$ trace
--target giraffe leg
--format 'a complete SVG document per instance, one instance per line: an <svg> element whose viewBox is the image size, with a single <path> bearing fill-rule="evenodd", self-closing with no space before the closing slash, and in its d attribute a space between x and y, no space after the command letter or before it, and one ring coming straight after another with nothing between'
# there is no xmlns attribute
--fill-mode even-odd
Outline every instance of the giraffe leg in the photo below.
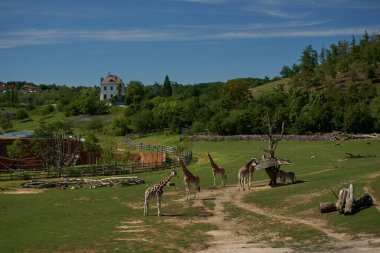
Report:
<svg viewBox="0 0 380 253"><path fill-rule="evenodd" d="M185 186L186 188L186 200L190 199L190 191L189 186L186 182Z"/></svg>
<svg viewBox="0 0 380 253"><path fill-rule="evenodd" d="M216 177L215 172L213 172L213 176L214 184L213 186L216 187Z"/></svg>
<svg viewBox="0 0 380 253"><path fill-rule="evenodd" d="M148 201L148 197L146 196L145 195L144 209L144 216L147 216L148 214L148 205L149 205Z"/></svg>
<svg viewBox="0 0 380 253"><path fill-rule="evenodd" d="M162 195L158 195L157 198L157 202L158 216L162 215L161 214L160 210L161 206Z"/></svg>

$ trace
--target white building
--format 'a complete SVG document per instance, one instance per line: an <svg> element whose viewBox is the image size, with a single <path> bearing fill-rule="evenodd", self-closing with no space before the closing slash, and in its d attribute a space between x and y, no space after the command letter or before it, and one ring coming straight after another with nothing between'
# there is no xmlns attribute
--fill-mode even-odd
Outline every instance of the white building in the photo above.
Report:
<svg viewBox="0 0 380 253"><path fill-rule="evenodd" d="M107 76L103 78L104 77L101 78L100 87L100 100L108 100L114 97L115 97L119 98L116 100L121 101L122 101L122 97L124 97L125 93L125 85L121 79L117 76L109 73L108 74Z"/></svg>

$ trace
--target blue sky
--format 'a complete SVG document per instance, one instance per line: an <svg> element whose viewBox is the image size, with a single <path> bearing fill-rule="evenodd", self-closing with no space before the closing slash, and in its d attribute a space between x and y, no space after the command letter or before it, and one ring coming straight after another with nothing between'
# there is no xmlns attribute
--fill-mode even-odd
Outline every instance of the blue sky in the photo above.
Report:
<svg viewBox="0 0 380 253"><path fill-rule="evenodd" d="M148 85L157 82L162 83L166 74L173 81L184 84L227 80L239 77L272 77L278 75L282 67L297 62L303 49L310 43L317 50L343 39L351 40L352 35L361 36L366 29L369 34L380 31L380 1L376 0L196 0L26 0L0 0L0 81L24 80L36 83L76 85L98 85L101 77L110 72L118 75L127 83L131 80L138 80Z"/></svg>

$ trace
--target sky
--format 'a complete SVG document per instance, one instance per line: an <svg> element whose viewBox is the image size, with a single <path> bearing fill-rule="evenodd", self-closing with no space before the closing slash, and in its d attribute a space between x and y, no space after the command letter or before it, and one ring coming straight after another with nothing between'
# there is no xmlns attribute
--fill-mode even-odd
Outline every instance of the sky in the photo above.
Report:
<svg viewBox="0 0 380 253"><path fill-rule="evenodd" d="M90 86L99 85L100 79L110 73L117 75L127 84L130 80L137 80L147 85L163 82L166 75L173 81L183 84L222 81L243 77L271 77L278 76L283 66L298 63L303 49L310 44L316 51L342 40L351 40L353 35L359 39L366 31L371 34L380 32L380 1L376 0L0 0L0 81L29 81L38 84L57 84L73 86L83 85Z"/></svg>

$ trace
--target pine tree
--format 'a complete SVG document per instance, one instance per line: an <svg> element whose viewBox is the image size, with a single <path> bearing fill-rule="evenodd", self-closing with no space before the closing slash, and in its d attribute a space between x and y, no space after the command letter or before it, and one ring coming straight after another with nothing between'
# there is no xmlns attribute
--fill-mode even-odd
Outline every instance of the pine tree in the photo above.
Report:
<svg viewBox="0 0 380 253"><path fill-rule="evenodd" d="M166 75L161 94L164 97L171 97L172 95L172 89L171 82L168 75Z"/></svg>

